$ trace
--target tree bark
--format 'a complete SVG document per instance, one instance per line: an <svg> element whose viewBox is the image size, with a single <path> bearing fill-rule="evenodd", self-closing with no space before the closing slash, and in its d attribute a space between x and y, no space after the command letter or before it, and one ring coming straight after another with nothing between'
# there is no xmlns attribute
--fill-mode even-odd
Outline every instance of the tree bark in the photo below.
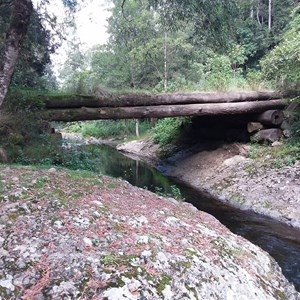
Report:
<svg viewBox="0 0 300 300"><path fill-rule="evenodd" d="M272 0L269 0L268 15L268 28L270 32L272 28Z"/></svg>
<svg viewBox="0 0 300 300"><path fill-rule="evenodd" d="M12 13L9 30L8 30L5 41L5 45L3 55L0 62L0 106L1 106L6 96L13 74L17 61L21 44L23 39L26 34L29 24L31 15L33 11L33 8L31 0L14 0Z"/></svg>
<svg viewBox="0 0 300 300"><path fill-rule="evenodd" d="M107 95L99 97L80 95L41 95L37 97L44 102L45 102L46 108L70 108L93 107L122 107L139 106L162 105L174 105L204 103L224 103L256 101L263 101L273 99L281 99L295 96L300 94L298 91L290 91L288 92L242 92L220 93L168 93L149 95L151 94L133 94L111 95Z"/></svg>
<svg viewBox="0 0 300 300"><path fill-rule="evenodd" d="M41 117L53 121L79 121L86 120L109 119L118 119L155 118L169 117L190 116L228 115L239 114L245 114L260 113L266 110L273 109L281 109L286 106L285 102L281 100L267 100L269 101L250 102L228 103L199 104L155 106L121 107L116 108L114 107L108 107L90 108L86 107L71 109L50 109L44 112Z"/></svg>

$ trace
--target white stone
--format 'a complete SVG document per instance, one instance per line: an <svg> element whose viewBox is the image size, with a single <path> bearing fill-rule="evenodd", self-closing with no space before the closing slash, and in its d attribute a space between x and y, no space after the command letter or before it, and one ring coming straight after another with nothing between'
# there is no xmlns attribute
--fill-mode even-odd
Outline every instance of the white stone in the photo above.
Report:
<svg viewBox="0 0 300 300"><path fill-rule="evenodd" d="M92 240L89 238L85 237L83 240L85 244L89 245L87 246L92 246L93 244Z"/></svg>
<svg viewBox="0 0 300 300"><path fill-rule="evenodd" d="M149 241L149 237L147 236L140 236L139 238L138 236L137 243L140 244L147 244Z"/></svg>
<svg viewBox="0 0 300 300"><path fill-rule="evenodd" d="M171 289L171 286L170 285L166 285L165 289L162 291L163 297L164 295L164 300L172 300L174 295L174 294Z"/></svg>
<svg viewBox="0 0 300 300"><path fill-rule="evenodd" d="M141 254L141 256L146 257L150 257L152 254L153 253L149 250L144 250Z"/></svg>
<svg viewBox="0 0 300 300"><path fill-rule="evenodd" d="M15 287L12 282L13 278L13 276L11 275L7 275L7 278L5 279L0 280L0 286L2 287L10 290L13 291L15 290Z"/></svg>
<svg viewBox="0 0 300 300"><path fill-rule="evenodd" d="M181 220L175 217L168 217L165 222L169 224L175 223L180 221Z"/></svg>
<svg viewBox="0 0 300 300"><path fill-rule="evenodd" d="M129 300L127 299L133 300L138 299L137 296L132 294L128 289L126 285L125 286L118 288L112 288L108 290L106 290L103 294L103 296L107 298L107 300Z"/></svg>

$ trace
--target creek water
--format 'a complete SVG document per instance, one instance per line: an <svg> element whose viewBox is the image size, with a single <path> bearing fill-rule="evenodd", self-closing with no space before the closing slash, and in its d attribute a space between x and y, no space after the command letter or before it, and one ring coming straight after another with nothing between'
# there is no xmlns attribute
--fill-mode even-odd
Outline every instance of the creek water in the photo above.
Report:
<svg viewBox="0 0 300 300"><path fill-rule="evenodd" d="M185 201L192 203L195 207L212 215L233 232L242 236L266 251L277 261L287 279L295 285L296 289L300 292L300 229L293 228L272 219L252 212L242 211L227 205L177 180L163 175L162 173L143 162L128 157L122 154L115 149L105 145L89 145L83 148L90 153L96 158L94 162L94 167L97 172L126 180L133 185L147 189L151 191L169 195L180 190L181 195L185 198Z"/></svg>

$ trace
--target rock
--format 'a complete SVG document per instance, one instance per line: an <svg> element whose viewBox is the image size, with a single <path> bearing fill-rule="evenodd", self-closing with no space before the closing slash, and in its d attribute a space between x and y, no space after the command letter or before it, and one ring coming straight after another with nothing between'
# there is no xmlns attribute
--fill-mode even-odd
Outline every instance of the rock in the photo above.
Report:
<svg viewBox="0 0 300 300"><path fill-rule="evenodd" d="M248 299L271 300L280 299L299 300L300 296L295 289L284 277L277 263L264 251L239 236L235 235L213 217L190 206L171 202L150 192L132 186L119 180L102 177L104 183L114 183L115 188L110 189L95 187L94 178L73 178L68 171L58 169L55 173L49 174L47 170L39 170L41 177L47 175L47 195L42 194L40 188L30 187L30 197L42 195L40 202L42 209L38 211L33 207L16 218L11 215L11 209L17 209L19 204L7 201L1 202L0 213L10 217L9 222L0 220L1 236L5 249L0 260L0 299L16 298L45 299L128 299L182 300L197 299ZM17 171L20 178L29 178L31 170L19 167ZM60 190L59 198L68 200L68 205L55 205L58 195L52 192ZM4 168L0 166L0 174L12 179L14 168L4 173ZM10 185L5 193L13 193L16 185ZM96 219L93 213L96 208L99 215ZM68 192L63 193L68 179ZM99 200L103 205L94 202Z"/></svg>
<svg viewBox="0 0 300 300"><path fill-rule="evenodd" d="M47 172L51 173L55 173L57 171L56 168L51 168L47 170L49 171Z"/></svg>
<svg viewBox="0 0 300 300"><path fill-rule="evenodd" d="M273 147L277 147L282 146L282 142L276 141L272 143L271 146Z"/></svg>
<svg viewBox="0 0 300 300"><path fill-rule="evenodd" d="M243 156L239 155L236 155L228 159L224 160L223 164L228 167L231 167L242 162L248 161L248 159Z"/></svg>

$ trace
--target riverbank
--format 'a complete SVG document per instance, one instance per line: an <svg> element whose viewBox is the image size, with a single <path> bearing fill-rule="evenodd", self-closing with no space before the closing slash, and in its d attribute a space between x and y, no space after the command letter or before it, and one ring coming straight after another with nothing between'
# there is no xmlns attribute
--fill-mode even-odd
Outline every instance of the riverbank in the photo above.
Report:
<svg viewBox="0 0 300 300"><path fill-rule="evenodd" d="M295 227L300 227L300 163L298 160L294 165L276 168L278 162L269 155L262 157L257 157L249 145L235 143L216 146L216 147L209 150L204 150L199 146L174 156L165 161L163 168L167 175L178 179L186 183L199 190L207 192L214 197L235 207L245 210L250 210L271 217ZM143 158L145 149L148 161L152 158L153 163L159 154L159 149L154 148L150 140L144 141L131 142L117 147L122 151L132 153ZM143 142L143 147L139 146Z"/></svg>
<svg viewBox="0 0 300 300"><path fill-rule="evenodd" d="M106 299L110 300L123 299L282 299L300 299L300 295L284 277L276 262L265 252L243 238L232 233L212 216L196 209L192 205L176 201L171 198L160 197L148 191L135 187L124 181L84 171L72 171L54 168L44 169L32 167L21 167L0 165L0 299Z"/></svg>

